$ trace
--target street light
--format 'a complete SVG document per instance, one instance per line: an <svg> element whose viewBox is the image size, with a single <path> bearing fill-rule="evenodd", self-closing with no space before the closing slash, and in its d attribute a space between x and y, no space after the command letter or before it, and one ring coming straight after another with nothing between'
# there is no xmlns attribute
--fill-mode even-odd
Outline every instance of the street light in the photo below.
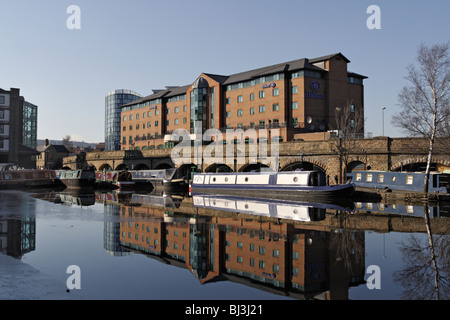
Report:
<svg viewBox="0 0 450 320"><path fill-rule="evenodd" d="M382 107L382 136L384 136L384 111L386 108L387 107Z"/></svg>

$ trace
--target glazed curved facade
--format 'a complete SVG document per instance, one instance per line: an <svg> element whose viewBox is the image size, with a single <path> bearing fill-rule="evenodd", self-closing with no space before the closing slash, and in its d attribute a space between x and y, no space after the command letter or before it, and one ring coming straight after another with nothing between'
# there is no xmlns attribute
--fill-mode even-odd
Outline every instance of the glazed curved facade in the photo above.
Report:
<svg viewBox="0 0 450 320"><path fill-rule="evenodd" d="M121 142L120 138L121 130L120 126L121 122L120 116L121 112L120 106L134 101L143 97L134 91L121 89L112 91L106 95L105 100L105 150L112 151L121 149L120 142Z"/></svg>

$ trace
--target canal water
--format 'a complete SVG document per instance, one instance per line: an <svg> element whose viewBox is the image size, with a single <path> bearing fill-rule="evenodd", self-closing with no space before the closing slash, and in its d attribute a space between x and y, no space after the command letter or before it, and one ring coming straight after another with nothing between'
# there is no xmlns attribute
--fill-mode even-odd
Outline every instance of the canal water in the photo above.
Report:
<svg viewBox="0 0 450 320"><path fill-rule="evenodd" d="M282 203L211 197L190 197L183 195L167 195L155 193L119 192L76 193L47 191L0 191L0 254L16 263L0 265L1 273L10 275L8 279L0 275L1 297L8 299L36 298L35 292L43 282L27 282L22 278L31 275L14 264L25 266L61 285L55 294L57 298L104 299L200 300L293 300L316 299L387 300L436 299L436 282L441 300L449 299L449 263L450 209L443 205L427 207L429 220L425 219L424 206L416 205L356 202L354 210L338 207L326 208L312 204ZM18 296L17 283L23 286Z"/></svg>

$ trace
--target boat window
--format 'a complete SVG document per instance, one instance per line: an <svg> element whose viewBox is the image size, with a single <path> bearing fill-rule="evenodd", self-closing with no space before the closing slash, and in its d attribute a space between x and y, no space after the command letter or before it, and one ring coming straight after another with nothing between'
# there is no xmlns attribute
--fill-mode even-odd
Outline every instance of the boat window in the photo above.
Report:
<svg viewBox="0 0 450 320"><path fill-rule="evenodd" d="M356 173L356 181L361 181L362 178L362 174L360 173Z"/></svg>
<svg viewBox="0 0 450 320"><path fill-rule="evenodd" d="M413 183L413 176L411 175L407 175L406 178L406 184L408 185L412 185Z"/></svg>
<svg viewBox="0 0 450 320"><path fill-rule="evenodd" d="M368 182L372 182L373 175L371 174L373 173L370 173L366 174L366 181Z"/></svg>
<svg viewBox="0 0 450 320"><path fill-rule="evenodd" d="M384 174L378 174L378 181L379 183L383 183L384 181Z"/></svg>

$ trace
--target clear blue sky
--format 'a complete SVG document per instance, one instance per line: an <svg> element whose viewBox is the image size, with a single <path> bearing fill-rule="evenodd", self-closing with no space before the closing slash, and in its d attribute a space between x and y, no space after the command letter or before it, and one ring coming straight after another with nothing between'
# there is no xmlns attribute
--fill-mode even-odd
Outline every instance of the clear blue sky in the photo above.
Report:
<svg viewBox="0 0 450 320"><path fill-rule="evenodd" d="M145 95L151 94L153 89L192 83L201 72L230 74L300 58L313 58L341 51L350 61L349 70L369 77L365 82L366 131L380 136L382 132L382 115L381 106L385 106L385 135L396 137L404 135L391 125L391 116L398 111L397 94L405 84L406 67L415 60L417 49L421 42L427 45L450 41L450 0L427 1L337 0L271 0L190 0L165 1L139 0L64 0L14 1L0 0L1 49L0 54L0 88L7 89L16 86L27 100L38 105L38 139L60 139L67 134L87 142L104 142L104 96L113 89L130 89ZM68 5L79 5L81 12L81 30L69 30L66 26ZM366 26L368 5L379 5L381 12L381 30L369 30Z"/></svg>

